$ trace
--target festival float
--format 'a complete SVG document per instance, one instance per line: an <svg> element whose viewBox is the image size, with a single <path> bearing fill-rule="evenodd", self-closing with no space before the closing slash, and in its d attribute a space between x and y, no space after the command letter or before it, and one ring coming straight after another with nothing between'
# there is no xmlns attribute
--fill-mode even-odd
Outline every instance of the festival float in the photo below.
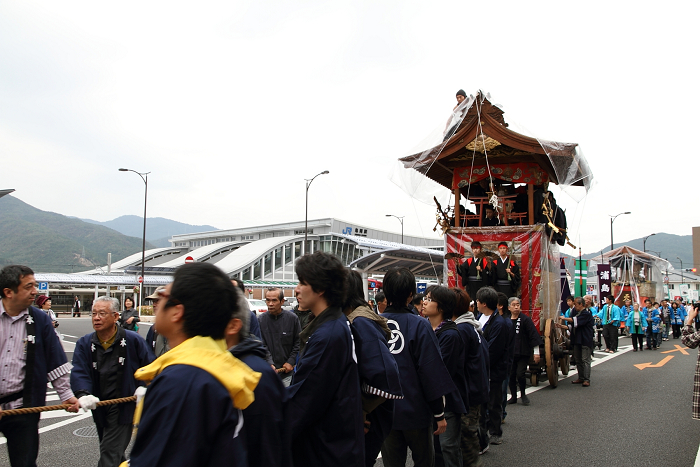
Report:
<svg viewBox="0 0 700 467"><path fill-rule="evenodd" d="M443 283L449 287L465 287L457 271L459 265L472 256L470 243L477 241L483 245L482 254L495 258L498 243L507 242L509 254L520 267L521 284L516 294L521 298L522 311L532 318L543 339L540 364L530 363L531 383L537 386L540 374L545 373L551 386L557 387L559 368L565 376L569 370L570 345L565 332L556 326L562 296L559 247L568 244L573 247L568 236L566 214L558 206L549 186L556 185L563 190L578 186L585 194L591 186L592 174L578 144L544 140L511 130L502 110L491 102L490 96L479 91L463 100L454 110L441 142L433 136L433 146L399 159L404 171L402 185L414 196L424 177L452 192L450 204L443 206L435 197L437 212L435 229L441 231L445 241L445 259ZM487 210L495 213L487 218Z"/></svg>

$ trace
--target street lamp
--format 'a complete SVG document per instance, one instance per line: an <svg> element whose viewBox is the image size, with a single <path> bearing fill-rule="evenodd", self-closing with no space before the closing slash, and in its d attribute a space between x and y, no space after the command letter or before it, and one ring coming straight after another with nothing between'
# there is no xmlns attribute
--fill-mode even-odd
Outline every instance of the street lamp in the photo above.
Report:
<svg viewBox="0 0 700 467"><path fill-rule="evenodd" d="M139 315L140 313L140 308L142 305L143 295L145 283L145 248L146 226L146 218L147 196L147 177L150 172L145 173L141 173L131 169L119 168L119 171L124 172L132 172L138 174L142 179L145 185L144 200L143 230L142 247L141 277L143 282L140 284L139 303Z"/></svg>
<svg viewBox="0 0 700 467"><path fill-rule="evenodd" d="M309 188L314 179L320 175L327 174L330 172L326 170L316 175L311 179L305 179L306 183L306 199L305 220L304 243L304 250L303 254L306 254L307 250L308 218L308 194Z"/></svg>
<svg viewBox="0 0 700 467"><path fill-rule="evenodd" d="M401 241L402 245L404 242L404 238L403 234L404 228L403 230L404 225L403 224L403 220L405 216L399 216L388 214L384 216L387 217L394 217L398 219L400 221L401 225Z"/></svg>
<svg viewBox="0 0 700 467"><path fill-rule="evenodd" d="M677 256L677 258L680 262L681 266L681 272L682 284L684 284L683 264L682 259L681 258Z"/></svg>
<svg viewBox="0 0 700 467"><path fill-rule="evenodd" d="M613 223L616 218L621 215L630 214L632 213L628 211L629 212L626 212L620 213L614 216L610 216L611 218L611 246L610 251L612 251L614 247L613 236Z"/></svg>
<svg viewBox="0 0 700 467"><path fill-rule="evenodd" d="M655 235L657 234L653 233L643 238L643 252L646 252L646 246L645 248L646 240L650 237Z"/></svg>

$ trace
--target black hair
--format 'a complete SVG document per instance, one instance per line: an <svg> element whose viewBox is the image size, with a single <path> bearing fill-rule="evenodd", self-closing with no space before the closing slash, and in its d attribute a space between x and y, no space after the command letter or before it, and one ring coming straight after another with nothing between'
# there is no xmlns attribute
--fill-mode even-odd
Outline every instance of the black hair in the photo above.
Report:
<svg viewBox="0 0 700 467"><path fill-rule="evenodd" d="M471 298L465 290L458 288L451 289L455 295L456 302L453 314L454 318L460 316L470 311Z"/></svg>
<svg viewBox="0 0 700 467"><path fill-rule="evenodd" d="M585 306L585 300L581 297L575 297L577 298L573 298L574 303L583 306Z"/></svg>
<svg viewBox="0 0 700 467"><path fill-rule="evenodd" d="M384 277L383 284L383 289L389 305L402 308L406 306L409 298L416 293L416 284L414 274L407 268L391 268Z"/></svg>
<svg viewBox="0 0 700 467"><path fill-rule="evenodd" d="M170 297L165 307L169 307L180 304L184 306L184 317L183 330L188 337L201 336L210 337L217 340L224 338L226 326L231 319L232 315L241 305L239 301L240 292L234 287L229 277L221 269L210 263L195 262L178 267L174 274Z"/></svg>
<svg viewBox="0 0 700 467"><path fill-rule="evenodd" d="M309 285L315 293L323 293L323 297L329 307L338 307L342 306L345 300L347 281L347 270L336 256L323 252L317 251L312 254L307 254L301 257L296 261L295 270L300 283Z"/></svg>
<svg viewBox="0 0 700 467"><path fill-rule="evenodd" d="M440 311L442 312L443 319L451 319L453 315L456 305L456 296L451 290L446 287L436 285L432 285L426 289L426 297L429 293L432 300L436 302Z"/></svg>
<svg viewBox="0 0 700 467"><path fill-rule="evenodd" d="M386 300L386 296L384 292L380 292L375 295L375 301L378 303L383 301Z"/></svg>
<svg viewBox="0 0 700 467"><path fill-rule="evenodd" d="M369 307L369 303L364 298L364 284L361 275L356 271L350 271L347 278L347 294L344 306L344 311L351 312L357 308L362 306Z"/></svg>
<svg viewBox="0 0 700 467"><path fill-rule="evenodd" d="M566 297L565 301L572 300L570 301L574 301L574 297L573 296L570 296Z"/></svg>
<svg viewBox="0 0 700 467"><path fill-rule="evenodd" d="M425 295L421 293L419 293L415 295L412 301L413 305L418 305L423 299L423 298Z"/></svg>
<svg viewBox="0 0 700 467"><path fill-rule="evenodd" d="M235 287L239 288L241 292L243 292L245 295L245 288L244 284L242 280L238 278L233 278L235 279L231 279L236 281L236 283Z"/></svg>
<svg viewBox="0 0 700 467"><path fill-rule="evenodd" d="M34 274L33 270L26 266L18 265L10 265L4 267L0 272L0 297L5 297L4 293L4 289L7 288L11 289L15 293L17 293L22 280L26 276Z"/></svg>
<svg viewBox="0 0 700 467"><path fill-rule="evenodd" d="M614 303L614 296L612 295L608 295L604 298L607 299L611 300L610 301Z"/></svg>
<svg viewBox="0 0 700 467"><path fill-rule="evenodd" d="M499 306L503 307L504 311L508 308L509 302L509 298L506 294L502 292L498 292L498 296L497 303Z"/></svg>
<svg viewBox="0 0 700 467"><path fill-rule="evenodd" d="M130 300L132 303L132 308L135 304L135 300L134 302L133 296L129 296L131 295L124 297L124 306L126 310L126 304L125 306L126 300Z"/></svg>
<svg viewBox="0 0 700 467"><path fill-rule="evenodd" d="M493 311L497 311L498 299L498 293L493 288L489 287L481 287L477 292L476 296L476 300L483 304L487 306L487 308Z"/></svg>

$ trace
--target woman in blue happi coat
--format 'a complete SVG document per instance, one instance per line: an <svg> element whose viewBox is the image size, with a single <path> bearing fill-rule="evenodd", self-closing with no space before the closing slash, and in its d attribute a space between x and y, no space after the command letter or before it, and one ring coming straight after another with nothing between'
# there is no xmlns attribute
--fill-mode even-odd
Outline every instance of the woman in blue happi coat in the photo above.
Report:
<svg viewBox="0 0 700 467"><path fill-rule="evenodd" d="M626 321L626 327L632 339L633 347L633 351L637 351L639 345L639 350L643 351L644 344L643 344L645 333L648 323L644 313L639 310L639 303L634 303L632 311L628 315Z"/></svg>
<svg viewBox="0 0 700 467"><path fill-rule="evenodd" d="M676 339L680 338L681 332L681 328L685 319L687 315L683 306L679 306L678 302L673 301L671 305L670 317L673 334L673 338Z"/></svg>

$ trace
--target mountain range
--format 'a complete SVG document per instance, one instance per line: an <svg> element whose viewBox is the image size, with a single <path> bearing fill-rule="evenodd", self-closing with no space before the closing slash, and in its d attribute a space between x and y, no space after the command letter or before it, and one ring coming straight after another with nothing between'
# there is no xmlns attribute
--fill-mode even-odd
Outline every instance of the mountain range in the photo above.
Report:
<svg viewBox="0 0 700 467"><path fill-rule="evenodd" d="M192 225L168 219L157 217L152 218L147 218L146 227L146 240L155 247L170 247L168 240L172 235L193 233L218 230L217 228L209 225ZM110 228L127 236L141 238L143 234L143 217L131 215L125 215L109 221L103 222L87 219L80 219L83 221L91 224L95 224Z"/></svg>
<svg viewBox="0 0 700 467"><path fill-rule="evenodd" d="M39 272L78 272L106 264L108 253L112 253L112 261L115 262L131 254L141 251L143 217L128 215L104 222L76 218L40 210L8 194L0 199L0 267L9 264L24 264ZM680 268L679 256L685 268L693 268L692 235L681 236L665 233L657 233L647 239L646 248L648 252L669 260L676 270ZM147 218L147 248L170 246L168 239L173 235L218 230L211 225L193 225L162 218ZM642 238L615 244L616 247L626 245L643 250ZM600 251L581 255L584 260L600 255ZM567 267L573 266L573 258L565 254ZM602 251L609 251L609 246Z"/></svg>
<svg viewBox="0 0 700 467"><path fill-rule="evenodd" d="M646 245L646 251L651 254L667 260L678 270L681 268L681 262L678 258L682 259L683 268L693 268L692 235L681 236L673 234L659 232L647 238ZM644 252L644 246L642 237L628 241L615 244L615 248L626 245ZM600 255L601 251L582 255L582 259L587 260ZM609 246L602 250L603 253L610 251ZM562 256L570 258L567 254ZM569 261L567 261L567 268L569 265ZM577 255L574 259L578 259Z"/></svg>
<svg viewBox="0 0 700 467"><path fill-rule="evenodd" d="M76 272L93 268L97 265L107 263L107 253L112 253L112 260L116 261L141 250L142 244L141 238L127 236L107 227L88 223L56 213L40 210L12 196L5 196L0 199L0 266L11 264L22 264L28 266L37 272ZM146 248L152 248L152 244L147 244Z"/></svg>

